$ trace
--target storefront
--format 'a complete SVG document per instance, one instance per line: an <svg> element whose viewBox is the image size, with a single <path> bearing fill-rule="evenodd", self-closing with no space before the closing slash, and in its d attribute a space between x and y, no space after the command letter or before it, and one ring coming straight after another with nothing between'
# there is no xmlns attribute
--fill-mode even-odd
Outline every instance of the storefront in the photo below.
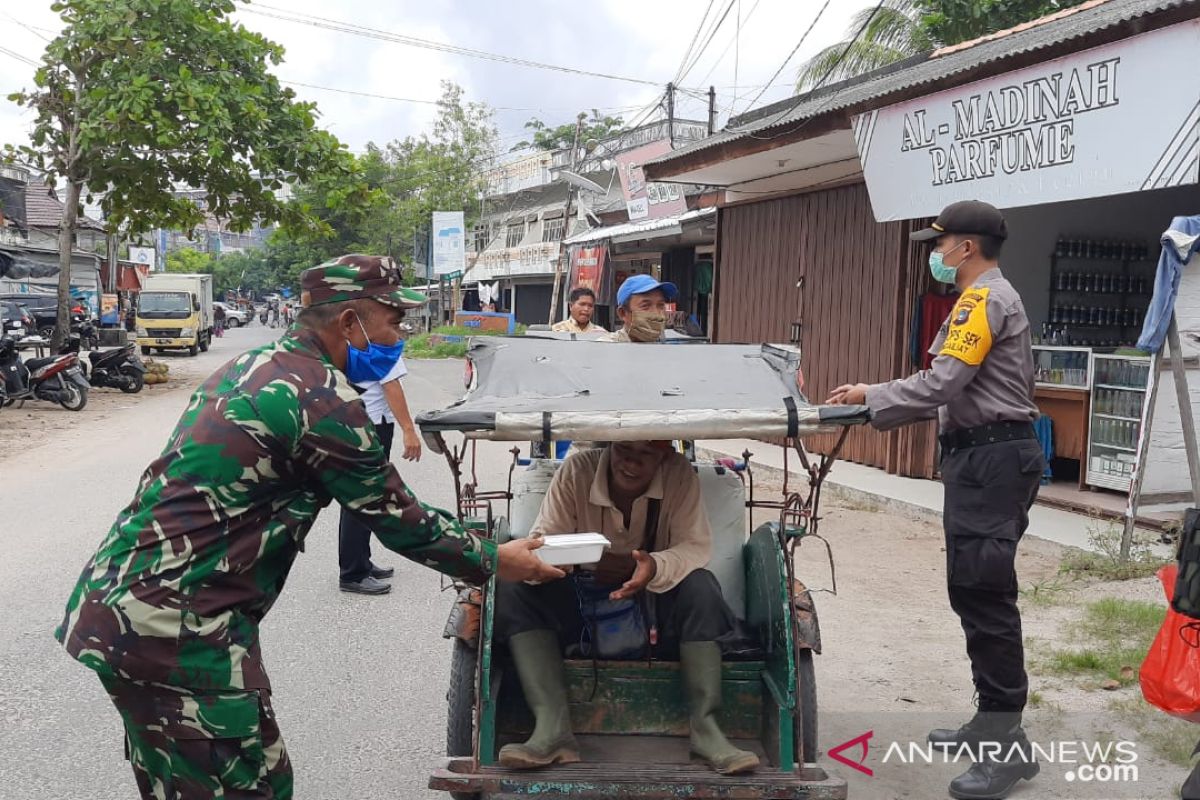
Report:
<svg viewBox="0 0 1200 800"><path fill-rule="evenodd" d="M592 289L598 295L596 323L610 329L617 325L614 298L622 283L634 274L649 274L657 279L674 283L679 288L679 296L673 305L674 327L707 335L713 292L713 258L716 224L716 207L708 207L685 211L669 216L596 228L566 239L569 257L568 290L581 286Z"/></svg>
<svg viewBox="0 0 1200 800"><path fill-rule="evenodd" d="M902 376L924 366L924 352L953 299L929 279L922 252L906 244L906 235L956 199L983 199L1004 209L1011 234L1000 262L1025 303L1036 341L1037 393L1056 455L1052 466L1055 485L1042 493L1067 505L1122 509L1145 416L1149 359L1119 355L1119 348L1135 343L1151 296L1159 237L1175 215L1200 213L1200 71L1177 69L1200 51L1200 6L1112 0L1085 6L841 85L745 115L712 140L646 166L654 178L725 185L728 193L718 219L716 336L718 340L779 339L801 343L811 397L847 380L879 381ZM886 435L867 432L847 444L850 458L905 475L933 476L937 453L931 425ZM1192 382L1193 402L1200 405L1200 377Z"/></svg>

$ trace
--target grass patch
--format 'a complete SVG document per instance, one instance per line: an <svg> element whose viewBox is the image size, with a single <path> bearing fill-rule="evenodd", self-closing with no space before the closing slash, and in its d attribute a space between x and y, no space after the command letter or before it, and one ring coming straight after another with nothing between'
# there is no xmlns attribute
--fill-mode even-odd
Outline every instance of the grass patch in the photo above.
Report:
<svg viewBox="0 0 1200 800"><path fill-rule="evenodd" d="M1056 650L1050 654L1047 666L1051 671L1064 674L1087 675L1116 681L1121 686L1132 685L1137 679L1137 669L1162 624L1166 611L1165 607L1154 603L1113 598L1105 598L1086 605L1083 617L1072 632L1072 639L1089 643L1084 648Z"/></svg>
<svg viewBox="0 0 1200 800"><path fill-rule="evenodd" d="M405 357L420 359L441 359L465 357L467 349L466 337L481 336L497 336L508 335L503 332L487 331L459 326L438 326L428 333L423 333L412 336L407 340L404 353ZM453 336L464 337L463 341L446 342L437 340L442 336ZM516 325L515 335L524 335L527 329L526 325Z"/></svg>
<svg viewBox="0 0 1200 800"><path fill-rule="evenodd" d="M1089 540L1092 550L1069 549L1059 567L1060 574L1076 577L1090 577L1106 581L1138 579L1152 575L1168 560L1155 554L1151 548L1154 539L1136 531L1132 540L1128 559L1121 559L1122 529L1112 524L1102 526L1098 523L1089 527Z"/></svg>
<svg viewBox="0 0 1200 800"><path fill-rule="evenodd" d="M1071 587L1067 581L1061 575L1053 578L1035 583L1031 583L1019 589L1022 605L1028 605L1046 607L1057 605L1066 601L1068 591Z"/></svg>
<svg viewBox="0 0 1200 800"><path fill-rule="evenodd" d="M1168 715L1147 703L1141 696L1114 700L1109 706L1111 710L1121 714L1123 720L1128 721L1139 734L1142 740L1147 744L1162 758L1179 767L1190 768L1193 760L1192 752L1197 743L1198 731L1194 724Z"/></svg>
<svg viewBox="0 0 1200 800"><path fill-rule="evenodd" d="M1044 696L1038 691L1035 690L1028 693L1027 704L1030 708L1040 708L1044 703Z"/></svg>

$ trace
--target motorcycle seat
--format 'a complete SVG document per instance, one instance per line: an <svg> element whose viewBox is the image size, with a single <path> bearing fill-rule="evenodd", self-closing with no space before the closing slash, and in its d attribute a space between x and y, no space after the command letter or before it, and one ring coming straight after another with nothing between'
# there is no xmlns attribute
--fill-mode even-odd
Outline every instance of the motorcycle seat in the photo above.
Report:
<svg viewBox="0 0 1200 800"><path fill-rule="evenodd" d="M31 371L42 367L55 361L55 357L48 357L44 358L35 358L24 361L25 366Z"/></svg>

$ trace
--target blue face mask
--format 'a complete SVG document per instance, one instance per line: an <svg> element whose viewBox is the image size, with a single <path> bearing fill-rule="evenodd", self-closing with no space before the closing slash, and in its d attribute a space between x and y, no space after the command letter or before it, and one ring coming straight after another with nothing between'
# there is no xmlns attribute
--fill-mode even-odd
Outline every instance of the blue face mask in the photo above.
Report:
<svg viewBox="0 0 1200 800"><path fill-rule="evenodd" d="M944 256L952 252L962 246L966 242L959 242L961 243L944 254L935 250L930 252L929 259L929 266L932 277L937 281L946 284L954 285L956 282L956 277L958 266L949 266L944 264Z"/></svg>
<svg viewBox="0 0 1200 800"><path fill-rule="evenodd" d="M366 350L357 349L348 339L346 375L353 382L357 384L379 381L388 375L401 357L405 343L403 339L393 346L384 346L371 342L360 319L359 324L368 343Z"/></svg>

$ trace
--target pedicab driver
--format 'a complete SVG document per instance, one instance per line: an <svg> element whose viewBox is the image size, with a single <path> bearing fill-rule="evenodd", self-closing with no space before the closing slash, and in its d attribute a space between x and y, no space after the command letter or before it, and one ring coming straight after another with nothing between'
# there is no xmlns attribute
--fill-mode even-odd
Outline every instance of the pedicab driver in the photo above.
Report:
<svg viewBox="0 0 1200 800"><path fill-rule="evenodd" d="M651 592L663 636L663 651L679 657L681 678L689 710L691 751L722 775L753 771L760 764L757 755L731 745L717 724L721 698L721 640L736 624L714 575L705 568L710 561L712 533L700 493L699 480L690 462L664 441L615 442L605 448L584 450L568 458L553 477L530 535L536 537L579 532L601 532L613 543L598 564L575 571L569 578L532 585L502 579L497 583L495 631L512 653L526 701L536 720L533 734L525 743L505 745L498 754L501 767L527 769L580 761L580 752L570 725L563 647L579 643L595 630L585 621L583 607L592 605L588 595L621 602ZM613 656L639 658L644 639L637 641L638 653Z"/></svg>
<svg viewBox="0 0 1200 800"><path fill-rule="evenodd" d="M352 381L378 380L392 368L404 302L398 269L385 257L345 256L302 273L304 307L297 324L276 342L245 353L219 369L195 393L161 455L145 470L132 503L122 511L75 586L56 636L71 655L96 672L124 721L126 751L142 798L181 800L222 797L290 799L293 795L291 766L276 723L259 638L258 626L277 598L318 512L333 500L354 513L389 548L440 572L480 584L493 572L508 580L553 579L564 575L535 556L536 540L519 540L500 546L463 530L449 514L418 502L389 461Z"/></svg>
<svg viewBox="0 0 1200 800"><path fill-rule="evenodd" d="M914 241L933 243L928 265L935 280L956 286L962 293L929 352L935 356L930 368L903 379L875 385L853 384L836 388L827 403L869 405L874 415L872 424L883 431L935 416L939 419L949 600L963 627L978 700L978 713L958 730L933 730L928 738L933 745L957 748L961 743L1000 742L1005 756L1029 753L1020 718L1028 696L1014 559L1045 464L1032 424L1039 413L1033 399L1034 373L1029 323L1020 298L997 264L1007 233L1006 221L996 207L974 200L947 205L931 227L910 235ZM950 784L950 794L957 798L1004 798L1021 778L1031 779L1039 769L1031 758L982 759Z"/></svg>

